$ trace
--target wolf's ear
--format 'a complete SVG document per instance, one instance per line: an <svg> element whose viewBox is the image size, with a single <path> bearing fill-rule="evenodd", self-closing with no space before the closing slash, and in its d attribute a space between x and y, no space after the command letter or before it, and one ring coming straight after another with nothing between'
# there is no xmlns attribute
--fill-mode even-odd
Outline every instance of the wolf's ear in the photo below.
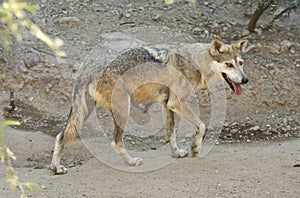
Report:
<svg viewBox="0 0 300 198"><path fill-rule="evenodd" d="M248 43L248 38L244 38L240 40L233 44L233 48L238 51L243 52L245 52L246 47Z"/></svg>
<svg viewBox="0 0 300 198"><path fill-rule="evenodd" d="M210 53L212 56L216 56L220 54L221 53L227 52L228 50L228 49L225 45L220 39L216 38L212 40L211 43Z"/></svg>

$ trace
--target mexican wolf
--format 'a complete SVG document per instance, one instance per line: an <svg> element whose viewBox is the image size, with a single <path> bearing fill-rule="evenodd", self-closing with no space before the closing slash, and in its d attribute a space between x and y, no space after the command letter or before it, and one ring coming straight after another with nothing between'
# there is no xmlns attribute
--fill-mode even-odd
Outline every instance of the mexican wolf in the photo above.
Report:
<svg viewBox="0 0 300 198"><path fill-rule="evenodd" d="M237 41L230 45L224 44L221 40L216 38L209 43L179 44L143 47L130 49L119 55L106 65L101 70L97 69L90 71L86 70L77 78L73 92L71 109L65 129L57 135L55 145L51 168L55 174L63 174L67 172L67 168L60 164L60 158L63 148L74 140L78 134L84 121L86 120L96 106L104 109L111 113L114 124L114 133L111 145L119 155L123 158L124 162L131 166L142 165L142 159L130 156L127 152L123 145L123 135L131 105L143 105L147 106L154 103L159 103L164 107L166 114L166 141L169 142L172 156L176 158L182 158L190 155L195 156L200 152L205 131L205 125L201 120L190 108L186 101L189 96L195 91L208 88L211 83L216 82L212 79L220 79L227 83L234 93L238 95L242 93L241 85L247 83L248 79L243 71L243 61L241 54L245 51L248 41L246 38ZM174 114L177 114L193 124L197 128L195 138L191 146L191 151L178 148L176 141Z"/></svg>

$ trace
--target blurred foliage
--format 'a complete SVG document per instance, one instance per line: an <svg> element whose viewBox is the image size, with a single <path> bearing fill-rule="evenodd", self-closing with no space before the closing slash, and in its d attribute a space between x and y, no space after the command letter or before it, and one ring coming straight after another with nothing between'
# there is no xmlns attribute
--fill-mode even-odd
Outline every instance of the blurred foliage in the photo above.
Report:
<svg viewBox="0 0 300 198"><path fill-rule="evenodd" d="M28 18L27 14L34 14L40 8L36 5L32 5L28 3L24 2L19 2L16 0L4 0L0 6L0 47L7 49L12 43L12 39L16 37L17 41L22 41L22 35L30 33L30 34L46 43L54 52L57 57L64 57L65 53L59 49L63 45L63 41L59 39L53 39L41 31L41 29ZM38 185L38 184L31 182L20 182L18 177L12 165L12 161L16 160L16 157L10 149L5 143L3 139L3 135L5 127L11 125L20 125L19 121L11 121L7 120L0 123L0 162L7 165L7 181L10 185L13 190L20 189L20 198L27 198L25 191L26 187L29 191L34 192L34 187ZM0 80L6 77L5 73L0 75Z"/></svg>
<svg viewBox="0 0 300 198"><path fill-rule="evenodd" d="M9 147L5 145L3 138L3 133L6 126L13 125L19 125L21 124L17 121L3 121L0 125L0 161L3 165L6 161L8 167L7 170L7 180L6 180L10 185L12 190L20 189L20 197L22 198L26 198L25 188L27 188L29 191L34 192L34 186L37 186L37 184L32 182L20 182L18 177L13 167L12 166L12 161L16 160L16 157Z"/></svg>
<svg viewBox="0 0 300 198"><path fill-rule="evenodd" d="M16 0L4 0L0 8L0 18L1 16L0 22L2 23L0 27L0 45L5 48L11 45L11 38L15 36L18 41L22 40L22 34L29 33L46 43L54 52L56 56L61 57L66 56L64 52L59 49L63 44L63 41L57 38L53 39L46 34L41 31L41 29L28 18L27 13L34 14L39 8L39 6L30 4L25 2L19 2Z"/></svg>

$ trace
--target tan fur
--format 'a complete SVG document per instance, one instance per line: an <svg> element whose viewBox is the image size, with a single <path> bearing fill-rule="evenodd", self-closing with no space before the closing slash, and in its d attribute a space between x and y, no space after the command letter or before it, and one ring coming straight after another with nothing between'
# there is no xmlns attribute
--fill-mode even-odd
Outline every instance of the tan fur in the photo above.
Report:
<svg viewBox="0 0 300 198"><path fill-rule="evenodd" d="M60 164L60 155L64 146L74 140L80 130L82 124L92 111L95 105L105 109L112 114L115 126L112 146L125 162L132 166L142 164L142 159L131 157L124 148L122 143L123 133L127 120L130 104L145 104L160 103L165 107L166 115L166 141L170 143L171 152L173 157L186 157L188 152L177 147L176 140L176 134L174 128L174 113L179 114L185 119L191 122L197 128L195 140L192 144L191 151L191 155L194 156L200 152L203 136L205 132L205 125L195 113L191 110L186 101L190 94L201 89L206 89L213 79L220 78L229 83L231 87L237 94L241 93L240 84L244 84L248 81L242 69L243 60L239 54L244 51L247 44L247 39L243 39L236 42L232 45L226 45L219 39L213 39L210 44L205 44L197 43L193 44L159 45L150 47L131 49L121 54L113 60L101 71L97 69L85 70L78 78L74 90L72 104L72 109L70 113L67 125L64 131L57 136L54 153L51 165L52 170L57 174L62 174L67 172L66 168Z"/></svg>

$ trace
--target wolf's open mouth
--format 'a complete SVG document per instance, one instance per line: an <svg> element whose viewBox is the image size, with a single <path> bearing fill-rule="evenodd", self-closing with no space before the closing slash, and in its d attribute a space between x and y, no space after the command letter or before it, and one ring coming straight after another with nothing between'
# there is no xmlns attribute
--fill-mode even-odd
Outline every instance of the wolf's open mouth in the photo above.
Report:
<svg viewBox="0 0 300 198"><path fill-rule="evenodd" d="M240 85L241 84L238 84L234 82L224 73L222 73L222 75L223 77L230 87L235 93L235 94L239 95L242 94L242 89Z"/></svg>

